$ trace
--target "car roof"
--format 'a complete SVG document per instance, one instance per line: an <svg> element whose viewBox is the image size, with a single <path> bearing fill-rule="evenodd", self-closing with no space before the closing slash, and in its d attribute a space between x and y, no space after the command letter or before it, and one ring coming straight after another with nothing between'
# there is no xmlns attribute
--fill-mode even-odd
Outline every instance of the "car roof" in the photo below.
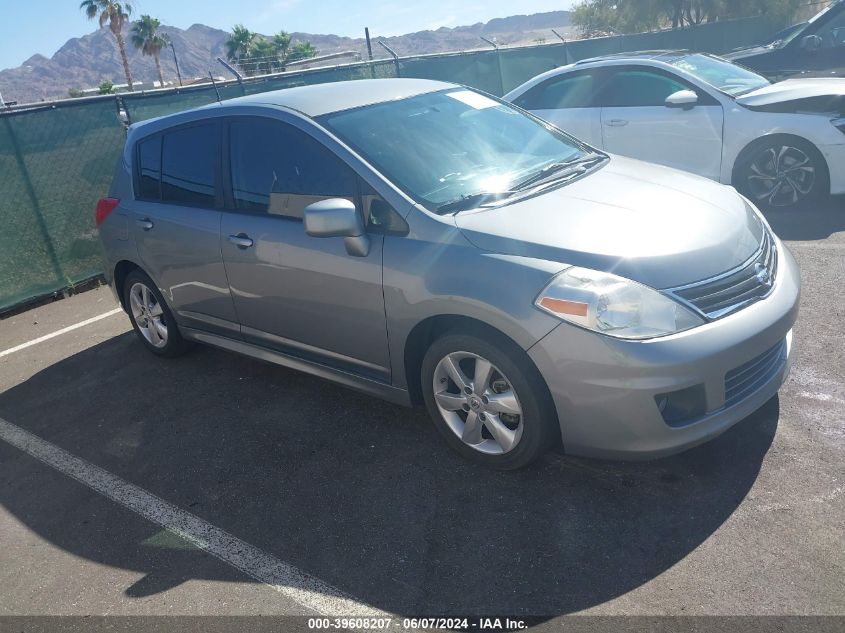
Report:
<svg viewBox="0 0 845 633"><path fill-rule="evenodd" d="M431 80L394 78L396 79L368 79L325 83L275 90L232 99L222 103L223 107L250 105L270 105L290 108L312 118L331 113L379 103L397 100L450 88L459 87L455 84Z"/></svg>
<svg viewBox="0 0 845 633"><path fill-rule="evenodd" d="M651 51L625 52L589 58L577 61L574 65L579 66L585 64L606 61L612 61L629 60L633 61L650 60L658 60L670 63L691 54L689 50L655 50Z"/></svg>

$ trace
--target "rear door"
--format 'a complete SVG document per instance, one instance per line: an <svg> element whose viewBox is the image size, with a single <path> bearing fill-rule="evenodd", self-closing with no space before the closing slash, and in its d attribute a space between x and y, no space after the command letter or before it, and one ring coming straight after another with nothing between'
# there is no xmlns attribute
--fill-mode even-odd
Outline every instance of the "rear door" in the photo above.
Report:
<svg viewBox="0 0 845 633"><path fill-rule="evenodd" d="M723 110L721 104L707 93L677 76L661 69L648 66L610 66L598 98L601 105L601 122L604 149L610 152L680 169L718 181L721 173L723 134ZM666 98L680 90L694 90L699 96L699 103L688 109L666 106Z"/></svg>
<svg viewBox="0 0 845 633"><path fill-rule="evenodd" d="M298 357L383 380L389 379L389 359L382 282L383 234L372 234L369 254L365 257L351 256L346 250L343 238L319 238L306 235L302 219L305 206L329 198L347 198L363 213L359 180L354 171L323 144L295 126L276 119L246 116L233 118L228 123L227 174L227 209L222 222L223 256L244 339ZM367 197L368 209L372 206L372 195Z"/></svg>
<svg viewBox="0 0 845 633"><path fill-rule="evenodd" d="M515 105L528 110L575 137L595 147L602 148L600 109L594 101L595 90L598 83L599 69L585 69L552 77L533 87L514 101Z"/></svg>
<svg viewBox="0 0 845 633"><path fill-rule="evenodd" d="M238 327L220 250L220 231L222 192L219 176L220 156L220 124L216 121L207 121L175 127L142 140L136 145L135 199L131 208L133 230L140 260L144 268L161 290L182 325L203 330L238 336Z"/></svg>

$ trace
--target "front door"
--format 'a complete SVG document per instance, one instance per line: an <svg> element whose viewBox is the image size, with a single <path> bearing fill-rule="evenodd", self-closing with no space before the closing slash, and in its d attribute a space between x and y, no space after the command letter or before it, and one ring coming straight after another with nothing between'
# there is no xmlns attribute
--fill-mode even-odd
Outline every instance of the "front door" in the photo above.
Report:
<svg viewBox="0 0 845 633"><path fill-rule="evenodd" d="M389 379L389 360L382 283L382 235L372 235L370 252L365 258L348 255L342 238L317 238L306 235L302 220L304 206L328 198L347 198L360 207L358 176L330 150L300 129L275 119L256 117L236 117L228 122L228 148L224 161L232 175L222 222L222 253L244 340L292 355L383 380Z"/></svg>
<svg viewBox="0 0 845 633"><path fill-rule="evenodd" d="M723 121L723 107L710 95L658 69L647 67L625 67L613 68L607 78L600 99L602 104L601 118L604 149L610 152L680 169L718 181L721 173ZM688 109L666 106L666 98L680 90L695 90L699 95L699 103Z"/></svg>

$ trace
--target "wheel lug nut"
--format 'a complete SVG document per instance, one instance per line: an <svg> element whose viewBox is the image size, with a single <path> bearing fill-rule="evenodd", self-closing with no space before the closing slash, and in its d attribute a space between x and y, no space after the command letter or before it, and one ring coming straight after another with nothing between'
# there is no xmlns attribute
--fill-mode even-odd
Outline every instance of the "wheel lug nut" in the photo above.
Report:
<svg viewBox="0 0 845 633"><path fill-rule="evenodd" d="M464 411L469 412L470 410L470 406L467 404L463 404L462 407Z"/></svg>
<svg viewBox="0 0 845 633"><path fill-rule="evenodd" d="M479 416L480 420L484 421L486 420L486 416L483 412L479 414Z"/></svg>
<svg viewBox="0 0 845 633"><path fill-rule="evenodd" d="M485 403L485 405L489 404L489 400L487 396L482 396L481 399L484 405Z"/></svg>

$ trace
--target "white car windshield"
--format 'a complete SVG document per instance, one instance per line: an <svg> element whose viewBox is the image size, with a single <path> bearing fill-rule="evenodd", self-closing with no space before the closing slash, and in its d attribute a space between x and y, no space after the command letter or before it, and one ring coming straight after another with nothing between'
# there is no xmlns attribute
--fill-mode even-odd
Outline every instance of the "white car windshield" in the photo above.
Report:
<svg viewBox="0 0 845 633"><path fill-rule="evenodd" d="M691 54L670 62L676 67L694 76L728 95L735 97L769 85L772 83L764 77L750 70L716 57L702 54Z"/></svg>

